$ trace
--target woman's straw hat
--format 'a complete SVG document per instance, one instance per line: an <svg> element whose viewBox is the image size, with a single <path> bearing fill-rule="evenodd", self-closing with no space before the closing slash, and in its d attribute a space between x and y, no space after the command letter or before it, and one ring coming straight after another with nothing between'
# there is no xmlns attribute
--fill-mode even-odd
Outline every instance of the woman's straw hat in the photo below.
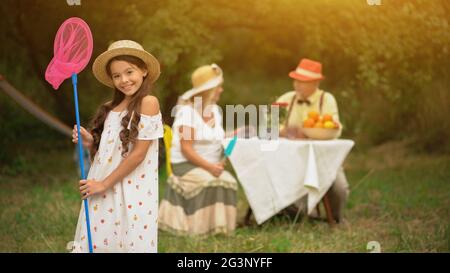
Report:
<svg viewBox="0 0 450 273"><path fill-rule="evenodd" d="M183 100L188 100L194 96L202 92L209 90L218 86L223 83L223 74L222 70L219 66L215 64L208 65L202 66L196 69L191 76L193 88L185 92L180 98Z"/></svg>
<svg viewBox="0 0 450 273"><path fill-rule="evenodd" d="M111 59L117 56L123 55L127 55L136 57L142 60L146 64L148 72L147 71L150 82L155 82L158 78L160 74L160 65L157 59L152 55L148 52L144 50L142 46L136 42L129 40L120 40L112 43L108 48L108 50L99 55L95 60L92 67L94 76L102 83L109 87L114 88L113 82L110 76L108 75L106 66Z"/></svg>

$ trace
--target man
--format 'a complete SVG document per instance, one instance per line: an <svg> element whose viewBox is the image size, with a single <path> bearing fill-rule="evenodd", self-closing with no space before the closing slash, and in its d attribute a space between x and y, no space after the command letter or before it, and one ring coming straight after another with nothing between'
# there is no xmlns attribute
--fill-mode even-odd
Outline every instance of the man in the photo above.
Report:
<svg viewBox="0 0 450 273"><path fill-rule="evenodd" d="M304 120L307 118L309 112L314 111L321 115L326 114L332 115L333 119L340 124L337 104L333 95L329 93L319 89L320 81L324 79L322 72L322 66L320 62L315 61L308 59L302 59L296 69L288 74L293 80L294 91L287 92L278 98L277 102L283 102L288 103L288 115L284 124L280 126L280 136L291 138L305 138L300 129ZM349 194L349 186L345 175L341 166L338 172L336 179L331 188L329 194L330 201L334 218L339 223L342 219L342 212ZM306 207L306 198L303 198L296 202L296 206L302 210ZM339 125L340 130L339 137L343 126Z"/></svg>

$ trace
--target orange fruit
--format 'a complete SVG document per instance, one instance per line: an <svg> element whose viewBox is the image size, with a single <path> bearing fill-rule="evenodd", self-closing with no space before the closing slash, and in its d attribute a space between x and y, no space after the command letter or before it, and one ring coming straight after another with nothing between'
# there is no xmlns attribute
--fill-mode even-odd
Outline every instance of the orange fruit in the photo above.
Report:
<svg viewBox="0 0 450 273"><path fill-rule="evenodd" d="M303 123L303 127L306 128L313 128L315 123L315 121L313 119L310 118L306 119Z"/></svg>
<svg viewBox="0 0 450 273"><path fill-rule="evenodd" d="M321 122L316 122L314 126L314 128L324 128L324 124Z"/></svg>
<svg viewBox="0 0 450 273"><path fill-rule="evenodd" d="M323 121L325 122L329 121L333 121L333 117L329 114L325 114L324 116L323 114Z"/></svg>
<svg viewBox="0 0 450 273"><path fill-rule="evenodd" d="M332 129L336 126L335 125L332 121L327 120L329 121L325 121L324 124L324 128L331 129Z"/></svg>
<svg viewBox="0 0 450 273"><path fill-rule="evenodd" d="M314 120L314 121L318 121L319 120L319 116L320 116L318 112L314 111L310 111L309 113L308 111L308 118L310 118Z"/></svg>

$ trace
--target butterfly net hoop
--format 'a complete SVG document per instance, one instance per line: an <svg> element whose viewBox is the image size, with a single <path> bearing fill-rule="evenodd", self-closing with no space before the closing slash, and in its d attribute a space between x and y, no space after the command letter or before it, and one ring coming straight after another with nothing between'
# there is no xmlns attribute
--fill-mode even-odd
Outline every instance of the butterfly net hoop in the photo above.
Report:
<svg viewBox="0 0 450 273"><path fill-rule="evenodd" d="M64 80L71 77L73 73L77 74L85 68L91 58L93 47L93 41L92 34L89 27L86 22L81 19L76 17L72 17L63 22L56 35L54 43L54 56L47 68L45 75L45 79L52 85L54 89L57 89Z"/></svg>

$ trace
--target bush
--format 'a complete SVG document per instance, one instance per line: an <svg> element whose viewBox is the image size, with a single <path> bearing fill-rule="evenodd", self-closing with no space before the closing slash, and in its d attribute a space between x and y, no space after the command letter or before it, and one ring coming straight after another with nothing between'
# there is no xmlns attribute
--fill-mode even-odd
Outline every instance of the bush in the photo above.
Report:
<svg viewBox="0 0 450 273"><path fill-rule="evenodd" d="M448 151L450 144L448 122L448 76L450 34L447 15L450 9L450 2L446 0L413 0L383 1L382 6L369 6L366 1L292 0L190 1L171 0L160 2L130 1L124 10L123 4L98 1L85 2L82 9L71 8L62 1L56 5L41 1L22 7L11 0L6 0L0 8L0 23L14 26L1 34L2 39L1 51L6 57L0 61L1 71L33 99L44 101L51 112L69 123L74 119L67 113L72 106L70 84L65 85L60 93L41 92L42 74L49 59L56 26L69 16L80 16L89 22L95 38L94 57L103 51L111 41L125 38L138 40L161 61L162 74L154 93L160 98L162 113L167 123L171 122L170 112L180 94L190 88L190 74L199 65L215 62L224 67L226 92L223 96L223 103L244 104L268 103L292 87L287 73L297 66L299 58L306 57L322 61L326 78L321 86L336 96L345 128L344 137L356 138L359 143L371 145L406 137L416 138L415 146L424 151ZM88 69L81 75L80 90L81 118L86 121L90 118L98 105L108 99L110 95L94 78ZM44 10L54 11L48 20L34 20ZM31 45L9 38L26 36ZM4 119L6 126L15 126L12 120ZM21 29L16 23L24 20ZM27 79L29 86L20 79ZM116 24L119 18L124 24ZM29 56L34 56L32 63Z"/></svg>

